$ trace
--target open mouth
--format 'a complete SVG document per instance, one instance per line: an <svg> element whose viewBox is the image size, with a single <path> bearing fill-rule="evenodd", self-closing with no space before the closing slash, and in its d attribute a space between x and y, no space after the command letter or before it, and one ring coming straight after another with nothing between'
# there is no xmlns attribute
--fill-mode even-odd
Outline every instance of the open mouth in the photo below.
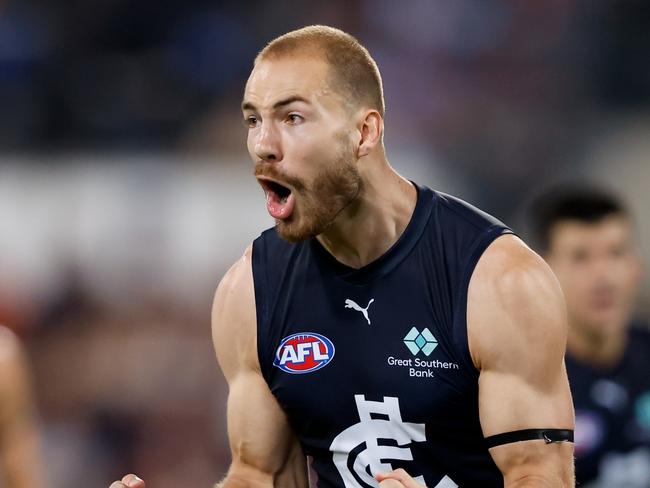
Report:
<svg viewBox="0 0 650 488"><path fill-rule="evenodd" d="M293 210L294 202L293 194L291 189L276 181L263 177L258 177L258 181L264 190L266 195L267 205L267 210L272 217L276 219L284 219L288 218Z"/></svg>
<svg viewBox="0 0 650 488"><path fill-rule="evenodd" d="M282 203L286 203L288 198L291 193L291 189L281 184L271 180L260 180L264 189L268 192L272 192L276 194Z"/></svg>

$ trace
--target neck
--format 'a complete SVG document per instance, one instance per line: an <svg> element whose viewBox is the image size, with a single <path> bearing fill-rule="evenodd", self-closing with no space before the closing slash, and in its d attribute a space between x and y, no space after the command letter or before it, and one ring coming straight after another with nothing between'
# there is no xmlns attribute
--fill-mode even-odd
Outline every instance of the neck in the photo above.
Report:
<svg viewBox="0 0 650 488"><path fill-rule="evenodd" d="M584 328L570 324L567 345L568 353L576 359L581 362L597 368L606 369L615 367L622 360L627 342L627 333L624 327L617 328L615 333L608 334L604 333L592 332L588 328Z"/></svg>
<svg viewBox="0 0 650 488"><path fill-rule="evenodd" d="M360 192L356 200L340 214L328 229L316 238L339 262L354 268L361 268L383 255L401 236L410 220L416 204L417 194L415 187L408 181L395 172L384 157L371 161L364 161L360 169L362 181Z"/></svg>

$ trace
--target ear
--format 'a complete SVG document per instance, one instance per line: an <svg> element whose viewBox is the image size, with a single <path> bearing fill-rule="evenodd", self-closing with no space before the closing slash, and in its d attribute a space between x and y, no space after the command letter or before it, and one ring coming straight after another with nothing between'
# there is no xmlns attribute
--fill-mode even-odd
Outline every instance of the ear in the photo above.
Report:
<svg viewBox="0 0 650 488"><path fill-rule="evenodd" d="M382 144L383 124L383 119L377 110L366 110L362 113L358 126L360 137L358 144L357 157L360 158L369 154L378 146Z"/></svg>

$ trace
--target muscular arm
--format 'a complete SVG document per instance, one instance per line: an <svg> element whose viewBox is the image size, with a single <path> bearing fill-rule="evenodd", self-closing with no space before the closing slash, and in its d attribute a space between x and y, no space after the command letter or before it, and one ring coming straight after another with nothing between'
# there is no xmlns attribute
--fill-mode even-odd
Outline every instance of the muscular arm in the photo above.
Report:
<svg viewBox="0 0 650 488"><path fill-rule="evenodd" d="M488 436L524 429L552 428L574 429L574 412L563 359L565 350L567 328L563 297L555 277L543 261L514 236L505 236L496 240L486 251L476 267L469 286L468 305L468 333L470 349L474 361L480 372L479 383L479 412L484 435ZM547 444L542 440L530 440L497 446L490 449L492 457L503 474L506 488L557 488L574 486L573 463L573 444L564 442Z"/></svg>
<svg viewBox="0 0 650 488"><path fill-rule="evenodd" d="M41 465L38 447L38 436L35 421L35 412L26 361L17 338L8 330L0 327L0 470L3 478L8 488L35 488L41 486Z"/></svg>
<svg viewBox="0 0 650 488"><path fill-rule="evenodd" d="M228 383L229 391L227 411L229 440L232 454L232 464L227 476L217 487L222 488L272 488L277 485L286 488L303 488L308 486L306 460L281 408L271 393L261 373L257 352L255 302L251 262L251 248L244 255L229 271L220 284L216 293L212 316L213 339L218 361Z"/></svg>

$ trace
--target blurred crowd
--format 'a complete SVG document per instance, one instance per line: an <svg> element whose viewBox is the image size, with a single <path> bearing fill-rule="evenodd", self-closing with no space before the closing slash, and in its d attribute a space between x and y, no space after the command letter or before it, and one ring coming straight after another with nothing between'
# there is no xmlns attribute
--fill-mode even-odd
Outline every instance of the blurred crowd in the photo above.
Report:
<svg viewBox="0 0 650 488"><path fill-rule="evenodd" d="M213 357L209 319L212 295L220 277L252 238L269 224L247 158L239 104L252 59L268 40L293 28L314 23L334 25L356 35L375 57L383 76L387 106L385 138L390 161L412 179L469 200L527 234L522 208L542 187L566 180L599 182L621 193L635 215L639 245L647 263L650 258L650 41L650 3L643 0L417 0L300 1L114 0L0 0L0 321L20 335L30 358L43 441L47 487L103 486L126 471L137 471L154 487L208 486L227 470L224 383ZM650 314L650 290L646 279L637 309L640 316Z"/></svg>
<svg viewBox="0 0 650 488"><path fill-rule="evenodd" d="M489 196L516 182L526 184L533 169L550 171L575 160L593 133L610 124L610 116L647 105L650 98L650 71L647 52L648 4L640 0L478 1L413 0L402 6L388 0L315 2L282 1L212 2L205 0L80 1L4 0L0 7L0 146L4 151L99 150L224 150L241 146L229 137L252 57L269 39L289 29L310 23L330 23L356 34L375 55L385 80L391 144L422 144L454 167L498 186L485 192Z"/></svg>

